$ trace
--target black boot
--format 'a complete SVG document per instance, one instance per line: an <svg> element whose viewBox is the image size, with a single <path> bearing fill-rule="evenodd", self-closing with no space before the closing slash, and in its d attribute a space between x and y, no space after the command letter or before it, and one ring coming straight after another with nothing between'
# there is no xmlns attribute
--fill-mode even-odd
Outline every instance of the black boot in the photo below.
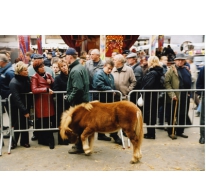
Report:
<svg viewBox="0 0 206 180"><path fill-rule="evenodd" d="M116 144L122 145L122 141L119 137L117 133L111 133L110 136L111 137L113 138Z"/></svg>

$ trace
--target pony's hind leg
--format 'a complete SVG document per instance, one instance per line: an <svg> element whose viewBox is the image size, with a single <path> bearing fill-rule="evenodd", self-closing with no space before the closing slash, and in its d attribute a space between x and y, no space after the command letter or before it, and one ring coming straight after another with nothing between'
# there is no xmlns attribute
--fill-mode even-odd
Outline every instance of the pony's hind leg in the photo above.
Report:
<svg viewBox="0 0 206 180"><path fill-rule="evenodd" d="M134 133L136 132L128 132L128 131L126 132L124 131L130 140L133 146L133 156L131 161L129 162L133 164L139 162L139 160L140 160L142 156L140 147L140 143L136 134Z"/></svg>
<svg viewBox="0 0 206 180"><path fill-rule="evenodd" d="M88 128L84 129L83 134L82 132L81 137L83 149L85 153L85 155L91 155L92 152L89 145L88 146L88 141L89 135L90 137L93 133L94 135L94 133L91 129L87 127Z"/></svg>

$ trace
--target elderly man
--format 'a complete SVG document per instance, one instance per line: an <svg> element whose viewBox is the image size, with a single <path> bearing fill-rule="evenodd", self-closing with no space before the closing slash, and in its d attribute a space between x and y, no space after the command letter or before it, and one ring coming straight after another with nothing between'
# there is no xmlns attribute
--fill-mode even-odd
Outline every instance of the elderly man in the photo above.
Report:
<svg viewBox="0 0 206 180"><path fill-rule="evenodd" d="M141 89L141 85L143 74L142 67L141 69L140 63L137 58L137 54L135 53L131 53L126 56L126 57L128 65L129 66L132 68L135 75L136 81L136 87L135 85L134 90L139 90ZM136 104L136 93L132 93L131 96L131 101Z"/></svg>
<svg viewBox="0 0 206 180"><path fill-rule="evenodd" d="M135 88L137 80L136 81L135 75L132 68L130 67L125 64L125 59L123 55L119 54L114 56L114 62L115 66L112 71L112 75L114 76L115 87L117 91L118 89L122 94L124 99L127 99L127 96L129 92Z"/></svg>
<svg viewBox="0 0 206 180"><path fill-rule="evenodd" d="M177 55L175 59L174 58L175 64L176 65L172 65L168 70L165 75L165 88L172 91L168 92L167 93L167 101L166 108L168 125L173 124L174 116L174 110L177 102L177 112L176 116L177 121L176 122L180 125L191 125L191 123L190 119L188 115L190 99L190 92L184 91L179 92L175 91L175 92L171 90L175 89L191 89L191 74L189 70L185 66L186 59L185 54L181 53ZM177 137L175 136L179 136L184 138L188 138L188 136L184 134L184 127L178 127L180 128L176 128L176 135L172 135L172 128L168 128L167 133L168 131L168 136L172 139L177 139Z"/></svg>
<svg viewBox="0 0 206 180"><path fill-rule="evenodd" d="M93 81L93 77L96 72L101 69L102 70L104 66L104 62L100 59L100 51L97 49L93 49L90 56L91 60L88 60L85 65L85 67L89 75L89 83L90 81L89 89L91 90L95 89L92 87ZM98 133L98 140L112 141L111 140L111 138L106 136L106 135L102 133ZM90 101L93 100L92 97L91 93L90 96Z"/></svg>

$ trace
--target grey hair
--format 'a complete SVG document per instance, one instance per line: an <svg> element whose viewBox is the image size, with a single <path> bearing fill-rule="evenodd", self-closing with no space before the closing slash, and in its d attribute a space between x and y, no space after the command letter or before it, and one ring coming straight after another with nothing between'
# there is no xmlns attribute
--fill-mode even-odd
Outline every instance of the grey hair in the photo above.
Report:
<svg viewBox="0 0 206 180"><path fill-rule="evenodd" d="M20 72L24 70L23 69L28 67L28 64L23 63L25 62L19 61L15 66L15 74L18 75L19 75Z"/></svg>
<svg viewBox="0 0 206 180"><path fill-rule="evenodd" d="M93 49L91 52L91 54L94 53L100 55L100 51L97 49Z"/></svg>
<svg viewBox="0 0 206 180"><path fill-rule="evenodd" d="M5 63L9 62L9 61L8 57L4 54L0 54L0 61L7 62Z"/></svg>
<svg viewBox="0 0 206 180"><path fill-rule="evenodd" d="M123 62L121 63L125 63L125 58L122 54L118 54L114 56L114 60L117 60Z"/></svg>

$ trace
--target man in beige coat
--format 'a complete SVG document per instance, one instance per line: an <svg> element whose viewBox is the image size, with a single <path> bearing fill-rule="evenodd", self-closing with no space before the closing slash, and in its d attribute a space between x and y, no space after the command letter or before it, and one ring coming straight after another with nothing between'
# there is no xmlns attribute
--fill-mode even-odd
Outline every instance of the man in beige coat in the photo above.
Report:
<svg viewBox="0 0 206 180"><path fill-rule="evenodd" d="M116 90L118 90L122 93L123 97L123 99L127 99L128 93L133 90L136 85L137 81L136 80L135 75L132 68L126 65L125 63L125 59L123 55L119 54L114 56L114 62L115 66L112 71L112 75L114 76L114 81Z"/></svg>

